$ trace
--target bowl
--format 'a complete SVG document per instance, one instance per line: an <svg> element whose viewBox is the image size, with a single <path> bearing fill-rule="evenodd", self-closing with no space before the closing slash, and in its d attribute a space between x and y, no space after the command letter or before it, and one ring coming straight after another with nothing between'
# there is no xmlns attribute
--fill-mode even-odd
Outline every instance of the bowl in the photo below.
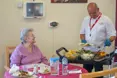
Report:
<svg viewBox="0 0 117 78"><path fill-rule="evenodd" d="M76 51L72 50L69 50L66 54L65 52L65 57L69 60L75 60L79 55Z"/></svg>
<svg viewBox="0 0 117 78"><path fill-rule="evenodd" d="M94 54L92 53L82 53L81 56L82 59L85 60L92 60L94 58Z"/></svg>

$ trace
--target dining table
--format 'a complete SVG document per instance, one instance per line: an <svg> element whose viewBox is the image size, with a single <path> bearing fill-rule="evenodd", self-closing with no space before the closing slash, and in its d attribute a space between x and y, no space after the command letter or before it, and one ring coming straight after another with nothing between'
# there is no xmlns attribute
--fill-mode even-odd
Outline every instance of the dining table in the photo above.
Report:
<svg viewBox="0 0 117 78"><path fill-rule="evenodd" d="M59 68L59 75L43 74L39 74L41 73L36 74L37 77L30 77L33 78L80 78L80 74L84 73L88 73L88 71L82 67L78 65L68 64L68 68L69 72L71 70L81 70L81 72L79 73L70 73L66 75L62 75L61 72L62 74L62 65L60 63ZM4 78L16 78L14 77L10 74L9 75L9 71L5 71L4 76Z"/></svg>

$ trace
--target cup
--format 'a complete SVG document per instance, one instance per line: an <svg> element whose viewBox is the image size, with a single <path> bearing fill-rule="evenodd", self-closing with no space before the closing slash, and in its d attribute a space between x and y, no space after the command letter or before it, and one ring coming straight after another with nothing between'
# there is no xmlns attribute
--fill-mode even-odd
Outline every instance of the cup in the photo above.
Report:
<svg viewBox="0 0 117 78"><path fill-rule="evenodd" d="M23 71L27 71L28 73L28 67L25 65L23 65L22 68Z"/></svg>

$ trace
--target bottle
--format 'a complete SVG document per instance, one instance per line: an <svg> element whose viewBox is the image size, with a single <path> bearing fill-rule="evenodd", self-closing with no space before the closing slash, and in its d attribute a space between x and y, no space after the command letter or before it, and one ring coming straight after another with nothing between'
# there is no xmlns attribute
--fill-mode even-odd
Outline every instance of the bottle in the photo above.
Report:
<svg viewBox="0 0 117 78"><path fill-rule="evenodd" d="M65 57L63 57L62 62L62 75L67 75L68 73L68 59Z"/></svg>
<svg viewBox="0 0 117 78"><path fill-rule="evenodd" d="M38 74L38 65L35 64L34 67L33 72L34 74Z"/></svg>
<svg viewBox="0 0 117 78"><path fill-rule="evenodd" d="M50 65L51 71L51 75L59 75L59 58L57 57L54 57L50 58Z"/></svg>

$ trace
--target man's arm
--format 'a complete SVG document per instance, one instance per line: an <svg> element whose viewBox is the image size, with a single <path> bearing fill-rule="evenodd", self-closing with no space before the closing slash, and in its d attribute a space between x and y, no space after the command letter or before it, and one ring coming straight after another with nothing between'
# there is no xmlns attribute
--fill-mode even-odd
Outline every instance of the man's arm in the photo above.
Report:
<svg viewBox="0 0 117 78"><path fill-rule="evenodd" d="M104 43L104 46L110 46L111 45L111 41L112 43L116 38L116 32L115 27L110 19L107 17L106 20L106 30L107 38Z"/></svg>
<svg viewBox="0 0 117 78"><path fill-rule="evenodd" d="M112 36L109 38L112 43L116 38L116 36Z"/></svg>
<svg viewBox="0 0 117 78"><path fill-rule="evenodd" d="M87 41L85 39L85 34L80 34L81 43L87 43Z"/></svg>
<svg viewBox="0 0 117 78"><path fill-rule="evenodd" d="M86 25L85 18L82 23L82 26L80 31L80 35L81 43L87 43L87 42L85 38L85 27L86 29L85 25L86 27L85 23Z"/></svg>
<svg viewBox="0 0 117 78"><path fill-rule="evenodd" d="M106 26L107 36L108 36L110 41L113 42L116 38L116 32L115 27L112 22L108 17L106 23L107 23Z"/></svg>
<svg viewBox="0 0 117 78"><path fill-rule="evenodd" d="M81 40L85 40L85 34L80 34L80 38Z"/></svg>

